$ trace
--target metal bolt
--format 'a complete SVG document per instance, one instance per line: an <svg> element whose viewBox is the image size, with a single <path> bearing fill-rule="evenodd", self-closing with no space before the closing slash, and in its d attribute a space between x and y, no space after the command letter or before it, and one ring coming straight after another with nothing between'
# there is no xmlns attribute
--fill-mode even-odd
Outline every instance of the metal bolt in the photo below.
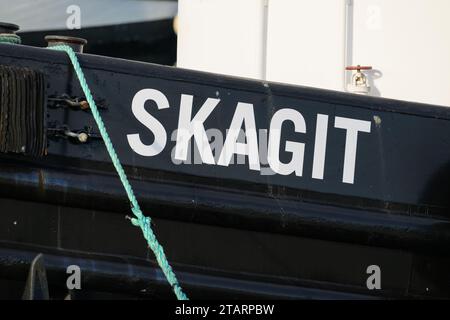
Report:
<svg viewBox="0 0 450 320"><path fill-rule="evenodd" d="M83 133L79 133L78 136L78 140L82 143L86 143L89 137L87 133L81 132Z"/></svg>
<svg viewBox="0 0 450 320"><path fill-rule="evenodd" d="M83 110L88 110L90 107L88 102L86 101L82 101L78 104L80 105L80 109Z"/></svg>

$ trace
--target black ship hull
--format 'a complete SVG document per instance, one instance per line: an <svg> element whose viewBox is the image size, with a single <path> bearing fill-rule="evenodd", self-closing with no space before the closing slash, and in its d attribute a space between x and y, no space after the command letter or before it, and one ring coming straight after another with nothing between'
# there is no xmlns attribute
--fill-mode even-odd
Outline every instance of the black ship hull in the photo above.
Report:
<svg viewBox="0 0 450 320"><path fill-rule="evenodd" d="M112 139L145 214L153 217L156 233L183 286L191 298L292 298L296 299L447 298L450 294L450 278L447 274L450 237L448 187L450 148L450 111L443 107L346 94L323 90L269 83L88 55L78 56ZM45 156L36 156L11 152L0 154L0 274L5 290L0 290L0 296L21 295L31 262L39 253L43 253L50 292L55 298L66 295L66 266L79 265L82 271L82 289L73 293L81 298L113 295L138 298L172 298L171 292L139 232L124 216L130 215L128 202L101 140L96 135L96 125L89 111L77 110L54 101L83 100L83 94L67 57L60 52L23 46L0 45L0 65L35 70L45 77ZM200 148L200 163L175 162L177 144L182 144L174 131L180 130L182 107L192 102L192 118L208 100L216 105L202 125L222 133L225 141L230 137L230 123L242 116L247 129L253 127L247 120L255 119L255 130L267 133L269 142L274 117L281 109L290 109L297 118L287 119L279 139L281 167L296 157L302 162L289 175L259 159L258 163L227 163L216 153L212 162ZM151 100L142 108L162 125L167 137L151 129L132 107L137 93L147 89L156 90L168 100L168 107ZM368 266L380 266L381 290L368 290ZM89 134L88 143L75 142L66 132ZM288 150L286 141L303 147L302 158ZM343 128L341 122L368 125L351 136L351 126ZM129 136L139 137L141 149L134 149ZM353 166L350 151L356 135L357 141ZM291 124L303 118L305 128L296 127ZM326 128L327 135L318 135L319 128ZM257 152L261 154L265 143L259 143ZM165 146L154 146L159 137ZM195 159L195 150L189 150L189 154Z"/></svg>

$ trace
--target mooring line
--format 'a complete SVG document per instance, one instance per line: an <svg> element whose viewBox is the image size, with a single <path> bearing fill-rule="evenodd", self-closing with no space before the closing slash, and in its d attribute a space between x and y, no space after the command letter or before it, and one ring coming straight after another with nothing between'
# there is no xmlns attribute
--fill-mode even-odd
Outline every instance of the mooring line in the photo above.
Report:
<svg viewBox="0 0 450 320"><path fill-rule="evenodd" d="M169 263L162 247L158 241L151 227L151 218L143 215L131 185L128 179L116 152L94 100L76 55L72 48L66 45L56 45L48 48L50 49L62 51L66 52L70 59L82 89L85 95L106 147L113 164L117 172L131 204L131 209L135 217L131 219L132 225L140 227L147 242L149 246L155 255L156 259L166 278L173 290L176 296L180 300L188 300L187 296L182 289L170 264Z"/></svg>

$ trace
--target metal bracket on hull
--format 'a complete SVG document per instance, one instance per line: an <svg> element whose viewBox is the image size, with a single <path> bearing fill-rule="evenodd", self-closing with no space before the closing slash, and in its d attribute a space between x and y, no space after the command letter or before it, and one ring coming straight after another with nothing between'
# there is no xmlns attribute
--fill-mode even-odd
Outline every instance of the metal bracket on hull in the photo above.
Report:
<svg viewBox="0 0 450 320"><path fill-rule="evenodd" d="M40 252L34 259L31 264L24 292L22 298L24 300L49 300L49 294L48 285L45 266L44 263L44 255Z"/></svg>

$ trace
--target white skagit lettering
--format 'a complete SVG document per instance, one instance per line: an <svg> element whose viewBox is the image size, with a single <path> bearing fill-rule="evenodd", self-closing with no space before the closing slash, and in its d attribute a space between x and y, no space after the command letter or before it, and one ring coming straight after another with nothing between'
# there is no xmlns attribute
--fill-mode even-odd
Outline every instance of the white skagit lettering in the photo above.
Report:
<svg viewBox="0 0 450 320"><path fill-rule="evenodd" d="M258 148L258 141L253 106L252 104L244 103L239 102L230 125L227 136L218 161L218 165L225 166L229 165L234 154L247 155L249 160L249 168L252 170L260 171L260 164ZM237 142L242 127L244 127L245 143Z"/></svg>
<svg viewBox="0 0 450 320"><path fill-rule="evenodd" d="M153 89L142 89L134 97L132 103L132 111L137 120L152 131L154 135L154 142L149 145L145 145L142 141L139 134L128 134L127 139L130 146L137 154L144 156L154 156L159 154L165 147L167 140L167 134L165 128L158 120L145 110L145 103L149 100L153 100L159 109L164 109L169 108L169 103L165 95L160 91Z"/></svg>
<svg viewBox="0 0 450 320"><path fill-rule="evenodd" d="M181 97L179 118L177 134L177 140L175 152L175 159L183 161L187 159L190 141L193 136L201 155L200 156L204 163L211 164L215 164L214 156L210 147L204 124L205 121L216 107L220 101L220 99L212 98L208 98L200 109L192 119L193 95L183 95Z"/></svg>
<svg viewBox="0 0 450 320"><path fill-rule="evenodd" d="M313 165L312 178L317 179L323 180L324 176L325 165L326 149L327 140L328 124L328 115L319 114L317 115L316 128L315 140L314 151Z"/></svg>
<svg viewBox="0 0 450 320"><path fill-rule="evenodd" d="M336 117L335 120L335 127L346 130L346 138L344 158L344 162L343 175L342 182L350 184L354 184L354 179L356 163L357 150L358 132L363 132L370 133L371 129L371 122L348 118Z"/></svg>
<svg viewBox="0 0 450 320"><path fill-rule="evenodd" d="M179 165L191 164L192 143L196 143L198 156L194 156L194 164L207 164L227 167L234 164L234 155L239 157L237 165L244 164L247 157L250 170L259 172L263 175L269 174L304 176L304 166L307 135L314 134L314 146L313 150L311 179L324 180L326 171L327 147L329 130L329 115L317 114L313 125L311 131L301 112L292 108L283 108L276 111L270 120L269 128L257 128L254 105L250 103L237 102L232 119L227 129L204 128L209 118L214 120L214 112L221 102L219 98L207 98L193 116L194 95L181 94L178 123L171 136L175 143L171 156L173 163ZM143 89L136 93L132 101L132 112L136 119L154 134L153 144L145 144L138 133L127 134L127 138L131 149L139 155L146 157L156 156L164 150L167 142L167 133L164 125L145 109L146 101L153 101L159 110L169 109L169 101L163 93L155 89ZM344 154L342 182L348 184L354 184L355 178L359 133L371 133L371 121L335 116L333 128L346 130ZM341 155L333 155L334 160Z"/></svg>
<svg viewBox="0 0 450 320"><path fill-rule="evenodd" d="M291 109L279 109L273 116L270 124L268 150L268 161L271 168L274 172L283 175L289 175L295 172L296 176L302 176L303 168L305 144L291 141L286 141L285 146L285 151L291 153L291 161L288 163L282 163L280 160L280 148L281 132L282 126L285 121L291 121L294 125L294 131L298 133L306 133L306 124L304 118L298 111Z"/></svg>

